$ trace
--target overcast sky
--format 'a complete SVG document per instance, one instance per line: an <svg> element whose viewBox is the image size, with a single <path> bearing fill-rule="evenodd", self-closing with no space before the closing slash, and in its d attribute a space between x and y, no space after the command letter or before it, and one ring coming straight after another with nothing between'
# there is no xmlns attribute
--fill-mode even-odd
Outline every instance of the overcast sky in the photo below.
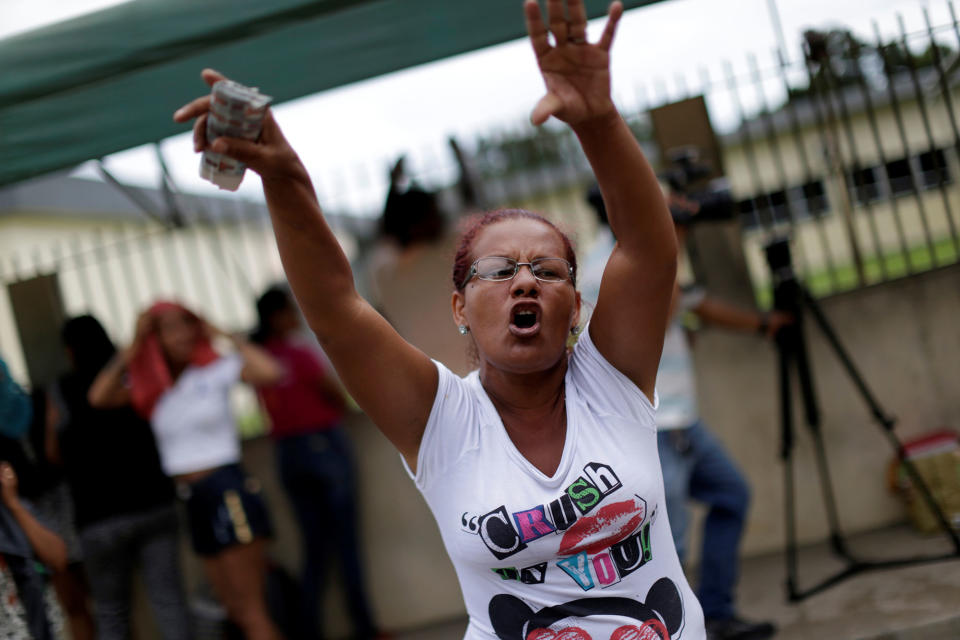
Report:
<svg viewBox="0 0 960 640"><path fill-rule="evenodd" d="M428 174L445 160L444 138L455 133L466 141L487 130L519 129L543 88L526 41L517 41L421 66L284 104L275 109L278 121L316 179L321 195L346 205L379 201L383 193L383 168L391 157L407 151L414 169ZM703 68L716 81L722 79L723 61L729 61L739 76L748 73L747 56L752 51L762 69L773 69L777 36L770 17L770 0L672 0L627 12L622 19L612 53L614 90L621 108L629 109L648 97L680 96L679 85L698 86ZM803 29L845 25L870 41L874 20L886 36L897 32L897 14L901 14L910 33L924 29L922 8L927 7L935 26L950 22L949 6L945 0L776 0L791 58L796 58ZM0 37L117 4L117 0L0 0ZM183 190L210 193L211 186L196 177L197 160L185 135L164 141L162 148L176 180ZM109 157L108 166L125 180L156 185L157 168L151 151L133 150ZM715 126L722 127L731 119L731 106L718 99L711 107ZM249 175L239 193L251 197L260 197L257 179ZM590 24L594 38L603 25L600 20ZM516 20L522 20L519 0ZM204 89L198 78L198 93Z"/></svg>

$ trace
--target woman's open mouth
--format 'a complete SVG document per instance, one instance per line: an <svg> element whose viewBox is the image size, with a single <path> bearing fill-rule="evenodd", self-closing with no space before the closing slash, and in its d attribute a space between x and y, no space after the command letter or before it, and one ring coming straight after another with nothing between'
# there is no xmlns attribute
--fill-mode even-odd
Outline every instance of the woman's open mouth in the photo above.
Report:
<svg viewBox="0 0 960 640"><path fill-rule="evenodd" d="M521 337L528 337L538 334L540 327L540 311L538 305L517 304L513 309L511 313L511 321L509 327L511 333L516 336Z"/></svg>

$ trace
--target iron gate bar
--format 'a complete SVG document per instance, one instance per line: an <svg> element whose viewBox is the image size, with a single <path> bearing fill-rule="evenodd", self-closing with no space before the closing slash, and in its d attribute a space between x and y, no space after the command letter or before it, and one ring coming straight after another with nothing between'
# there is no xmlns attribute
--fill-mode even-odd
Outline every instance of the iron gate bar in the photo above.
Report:
<svg viewBox="0 0 960 640"><path fill-rule="evenodd" d="M873 27L878 51L882 57L889 102L896 123L904 154L908 161L912 154L898 94L895 87L895 74L887 51L888 45L884 44L878 25L874 20ZM936 265L935 249L930 228L926 206L916 173L911 165L909 173L911 189L917 204L930 258L932 265Z"/></svg>
<svg viewBox="0 0 960 640"><path fill-rule="evenodd" d="M943 67L943 60L938 46L936 42L927 7L921 7L933 53L934 65L937 70L944 102L944 107L947 113L954 139L954 146L956 160L960 163L960 132L955 114L952 94L946 72ZM954 29L960 42L960 30L957 25L952 1L949 6ZM955 259L960 259L960 250L955 255ZM955 237L955 248L957 248L957 241ZM934 155L939 158L939 154Z"/></svg>
<svg viewBox="0 0 960 640"><path fill-rule="evenodd" d="M882 170L883 179L888 193L902 254L909 274L914 272L913 261L907 243L899 206L899 197L894 192L888 169L888 162L877 120L875 107L871 93L862 70L858 65L856 71L857 80L864 102L864 106ZM852 34L848 32L847 36L848 44L852 50L854 43ZM884 264L886 260L881 246L880 260Z"/></svg>
<svg viewBox="0 0 960 640"><path fill-rule="evenodd" d="M828 156L828 176L832 174L840 180L839 199L839 212L846 226L849 244L857 277L857 284L862 287L866 284L861 250L853 219L854 215L842 151L836 138L837 119L833 106L833 89L828 69L830 63L820 65L824 75L824 82L817 82L813 72L813 61L806 57L806 66L815 117L821 134L821 139ZM826 120L822 119L824 115L820 110L820 100L822 96L825 111Z"/></svg>
<svg viewBox="0 0 960 640"><path fill-rule="evenodd" d="M954 138L954 147L959 161L960 159L960 132L954 110L953 99L942 56L936 42L933 29L927 8L922 6L922 11L932 49L934 65L938 73L945 108ZM958 39L960 44L960 30L957 26L951 2L949 7Z"/></svg>
<svg viewBox="0 0 960 640"><path fill-rule="evenodd" d="M832 104L835 95L840 115L838 124L845 134L849 150L856 192L865 210L867 219L867 225L871 232L875 253L878 258L881 272L881 281L887 281L887 272L886 265L882 257L882 250L871 198L865 189L863 172L868 168L863 166L860 155L860 149L853 131L853 124L845 94L845 89L837 80L833 73L832 65L828 64L822 66L830 91L827 100ZM856 230L856 218L855 213L852 221L854 230ZM865 267L861 276L866 277ZM861 247L858 240L857 246Z"/></svg>
<svg viewBox="0 0 960 640"><path fill-rule="evenodd" d="M752 54L748 54L748 63L753 80L761 106L760 118L764 124L774 166L780 178L784 199L792 233L799 234L799 225L783 157L783 151L778 140L768 99L763 86L763 80L756 57ZM812 270L812 264L808 258L804 244L797 234L797 241L795 245L799 250L799 255L802 271ZM789 101L789 92L785 98Z"/></svg>
<svg viewBox="0 0 960 640"><path fill-rule="evenodd" d="M945 171L946 167L942 166L935 137L932 130L927 103L920 85L914 60L908 45L905 27L902 16L898 13L897 18L901 36L901 42L904 49L907 64L919 109L924 130L927 137L929 148L937 174L939 189L946 217L955 249L955 256L960 255L960 237L958 237L946 187ZM938 264L939 260L933 255L934 264ZM936 46L935 41L932 46Z"/></svg>
<svg viewBox="0 0 960 640"><path fill-rule="evenodd" d="M826 176L821 178L814 175L803 137L797 114L796 100L790 99L790 87L787 72L787 65L782 51L777 49L778 67L787 99L783 108L789 120L793 139L801 160L804 171L804 184L810 184L816 182L825 182ZM824 221L823 212L816 206L811 212L816 221L815 226L818 230L826 259L831 291L839 289L833 252L827 237L823 222ZM824 188L824 197L826 198L828 192Z"/></svg>
<svg viewBox="0 0 960 640"><path fill-rule="evenodd" d="M744 154L754 187L760 193L755 200L753 211L756 225L768 239L775 223L775 219L769 194L765 187L759 171L753 146L752 136L739 95L731 64L725 59L722 64L728 90L730 94L740 122L741 142L744 150ZM763 225L757 204L761 198L765 204L764 208L767 212L769 219L769 225Z"/></svg>

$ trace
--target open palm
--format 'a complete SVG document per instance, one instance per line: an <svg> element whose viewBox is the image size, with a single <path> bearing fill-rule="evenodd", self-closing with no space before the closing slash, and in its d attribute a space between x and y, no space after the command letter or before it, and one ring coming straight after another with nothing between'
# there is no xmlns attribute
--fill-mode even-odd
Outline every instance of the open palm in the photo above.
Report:
<svg viewBox="0 0 960 640"><path fill-rule="evenodd" d="M617 23L623 11L621 2L614 2L610 7L607 24L599 41L595 45L586 41L586 13L582 0L547 0L548 23L544 23L537 0L526 0L524 7L528 33L548 92L534 108L531 119L537 126L553 116L573 126L615 112L610 92L609 53ZM549 33L554 35L554 44L549 41Z"/></svg>

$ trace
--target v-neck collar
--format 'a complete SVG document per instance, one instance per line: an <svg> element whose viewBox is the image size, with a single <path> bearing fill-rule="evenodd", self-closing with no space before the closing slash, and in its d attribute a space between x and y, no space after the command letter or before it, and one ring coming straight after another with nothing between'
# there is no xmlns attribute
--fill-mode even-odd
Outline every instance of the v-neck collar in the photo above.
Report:
<svg viewBox="0 0 960 640"><path fill-rule="evenodd" d="M503 420L482 384L477 370L472 375L477 394L483 408L483 426L493 430L507 453L522 470L547 488L554 488L563 482L572 463L579 430L579 421L572 419L571 403L576 401L576 393L571 384L571 376L569 366L564 377L564 406L566 421L565 439L561 459L553 475L549 477L533 464L520 452L506 430Z"/></svg>

